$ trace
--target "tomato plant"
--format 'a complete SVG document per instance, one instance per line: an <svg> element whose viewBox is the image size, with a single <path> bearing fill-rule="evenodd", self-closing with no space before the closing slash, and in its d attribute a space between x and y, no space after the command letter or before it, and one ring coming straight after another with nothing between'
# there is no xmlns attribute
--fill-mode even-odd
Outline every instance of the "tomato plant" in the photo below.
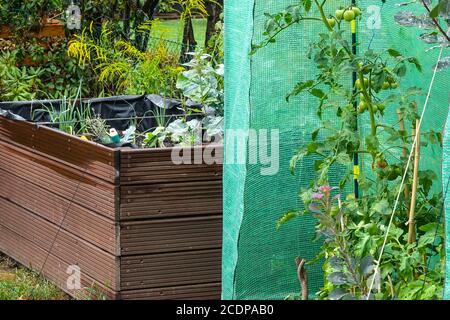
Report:
<svg viewBox="0 0 450 320"><path fill-rule="evenodd" d="M355 55L348 32L349 25L365 13L358 6L332 7L329 1L302 0L275 14L268 14L264 32L264 41L253 46L252 53L276 41L279 34L294 25L304 23L314 23L323 26L325 31L318 34L316 40L310 43L306 55L318 71L315 77L301 80L287 96L288 101L295 95L308 94L317 99L316 114L322 124L311 133L311 142L301 146L293 157L290 166L293 173L298 162L309 158L316 173L316 179L300 195L305 208L285 213L278 221L278 227L296 217L311 213L317 220L317 238L324 242L315 262L324 257L325 285L318 294L318 298L335 299L441 299L443 288L443 227L437 222L442 205L442 195L432 187L438 176L431 170L420 170L418 175L415 211L415 219L410 221L411 188L414 181L412 168L406 166L408 156L413 144L414 135L410 134L410 130L416 130L416 122L419 118L416 100L422 93L420 87L401 88L401 81L411 67L421 71L421 66L417 58L406 56L392 48L378 52L372 49ZM441 133L421 130L421 146L441 143ZM393 218L382 260L376 261L382 247L394 205L398 199L398 209ZM358 130L358 117L367 118L370 125L368 132ZM338 170L340 179L335 186L330 186L332 167ZM350 191L354 178L358 180L360 197ZM353 159L357 154L360 158L361 171L354 169ZM409 241L411 235L408 224L413 224L414 241ZM399 117L399 121L389 121L388 113ZM325 115L335 115L336 123L331 123ZM354 73L356 80L352 86L349 75ZM405 171L405 184L403 190L401 181Z"/></svg>

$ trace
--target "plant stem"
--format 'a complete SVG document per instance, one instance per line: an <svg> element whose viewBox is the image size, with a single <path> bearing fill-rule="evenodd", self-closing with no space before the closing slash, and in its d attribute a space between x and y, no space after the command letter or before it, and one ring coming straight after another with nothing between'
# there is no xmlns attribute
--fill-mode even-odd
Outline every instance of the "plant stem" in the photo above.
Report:
<svg viewBox="0 0 450 320"><path fill-rule="evenodd" d="M374 112L372 106L372 100L367 91L367 89L364 80L364 76L362 72L358 72L358 78L361 84L362 88L362 93L364 96L368 104L368 109L370 114L371 130L371 134L376 137L377 131L377 126Z"/></svg>
<svg viewBox="0 0 450 320"><path fill-rule="evenodd" d="M333 29L329 23L327 19L322 5L316 0L314 0L317 7L320 13L322 20L326 26L329 31L332 32L333 30Z"/></svg>
<svg viewBox="0 0 450 320"><path fill-rule="evenodd" d="M433 22L438 29L439 31L450 44L450 38L447 34L442 28L440 24L436 18L431 18ZM422 3L425 8L428 12L429 13L431 13L431 11L428 5L425 0L421 0Z"/></svg>
<svg viewBox="0 0 450 320"><path fill-rule="evenodd" d="M305 260L300 258L301 257L296 257L295 261L297 266L297 273L298 279L301 285L301 292L302 300L308 300L308 287L307 274L306 270L304 266L306 262Z"/></svg>

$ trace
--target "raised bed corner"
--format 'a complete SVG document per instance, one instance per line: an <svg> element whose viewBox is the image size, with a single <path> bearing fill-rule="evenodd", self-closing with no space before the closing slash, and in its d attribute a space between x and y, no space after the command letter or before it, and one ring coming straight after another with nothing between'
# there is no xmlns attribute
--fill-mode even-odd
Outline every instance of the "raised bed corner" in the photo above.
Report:
<svg viewBox="0 0 450 320"><path fill-rule="evenodd" d="M0 250L25 265L37 271L74 297L92 297L94 291L112 299L219 299L221 290L222 189L222 168L220 164L174 164L171 160L171 149L113 149L77 138L50 128L23 121L15 121L0 117ZM74 288L68 276L73 275L74 265L81 271L81 288Z"/></svg>

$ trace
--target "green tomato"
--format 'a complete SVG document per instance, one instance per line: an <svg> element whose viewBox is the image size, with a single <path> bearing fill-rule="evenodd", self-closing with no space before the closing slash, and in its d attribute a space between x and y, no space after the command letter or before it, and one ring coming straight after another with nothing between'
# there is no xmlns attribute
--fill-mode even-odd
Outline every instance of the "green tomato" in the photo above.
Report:
<svg viewBox="0 0 450 320"><path fill-rule="evenodd" d="M363 89L363 87L362 87L360 79L357 79L355 82L355 84L356 88L361 89ZM364 84L366 88L369 86L369 80L368 78L364 78Z"/></svg>
<svg viewBox="0 0 450 320"><path fill-rule="evenodd" d="M345 21L350 22L354 20L355 18L355 13L351 10L347 10L344 12L344 16L343 16Z"/></svg>
<svg viewBox="0 0 450 320"><path fill-rule="evenodd" d="M386 82L383 82L382 88L383 90L387 90L390 89L391 86L389 82L385 81Z"/></svg>
<svg viewBox="0 0 450 320"><path fill-rule="evenodd" d="M358 111L359 113L363 113L367 110L368 106L367 102L363 101L361 101L358 106Z"/></svg>
<svg viewBox="0 0 450 320"><path fill-rule="evenodd" d="M368 102L367 101L365 97L364 94L361 93L360 96L360 101Z"/></svg>
<svg viewBox="0 0 450 320"><path fill-rule="evenodd" d="M327 18L327 20L328 24L332 27L330 28L334 28L336 24L336 20L333 18Z"/></svg>
<svg viewBox="0 0 450 320"><path fill-rule="evenodd" d="M338 20L342 20L344 14L344 10L340 9L338 9L337 11L336 9L335 15Z"/></svg>
<svg viewBox="0 0 450 320"><path fill-rule="evenodd" d="M381 112L383 112L385 109L385 105L381 103L377 105L378 110Z"/></svg>
<svg viewBox="0 0 450 320"><path fill-rule="evenodd" d="M397 89L399 86L400 85L396 82L392 82L394 83L391 83L391 88L393 89Z"/></svg>
<svg viewBox="0 0 450 320"><path fill-rule="evenodd" d="M372 110L375 114L376 113L378 112L378 108L377 105L373 104L372 105Z"/></svg>
<svg viewBox="0 0 450 320"><path fill-rule="evenodd" d="M370 68L368 66L364 66L366 67L361 68L361 72L365 75L368 75L366 74L370 73Z"/></svg>
<svg viewBox="0 0 450 320"><path fill-rule="evenodd" d="M360 8L356 7L352 7L351 9L354 13L356 17L361 15L361 11Z"/></svg>
<svg viewBox="0 0 450 320"><path fill-rule="evenodd" d="M359 62L358 65L358 69L365 75L369 73L370 71L370 67L368 66L363 66L365 65L361 62Z"/></svg>
<svg viewBox="0 0 450 320"><path fill-rule="evenodd" d="M399 174L398 176L396 169L394 167L390 167L388 168L387 179L390 181L392 181L398 178Z"/></svg>

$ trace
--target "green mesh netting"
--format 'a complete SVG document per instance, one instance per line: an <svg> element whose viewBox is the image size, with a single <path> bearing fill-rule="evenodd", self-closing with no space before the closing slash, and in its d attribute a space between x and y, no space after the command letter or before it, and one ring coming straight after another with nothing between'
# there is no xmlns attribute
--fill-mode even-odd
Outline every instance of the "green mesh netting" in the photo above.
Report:
<svg viewBox="0 0 450 320"><path fill-rule="evenodd" d="M295 0L227 0L225 4L226 104L226 129L278 129L280 134L280 169L278 174L271 176L261 176L260 165L224 164L224 206L223 299L281 299L300 291L294 260L296 256L312 260L321 244L312 242L315 221L307 216L287 224L277 231L275 225L277 218L287 210L299 208L301 204L297 195L301 187L307 187L314 178L311 161L304 161L299 164L296 176L292 176L288 169L290 159L297 148L309 140L318 123L315 113L316 100L304 95L297 97L286 103L284 98L298 81L312 78L315 71L305 56L307 45L319 32L317 25L305 24L292 28L280 35L277 42L259 51L253 56L249 55L251 44L261 41L266 12L275 13L296 2ZM366 50L369 44L375 49L394 47L405 54L417 56L423 65L424 73L412 72L404 85L413 85L427 89L438 54L437 50L425 53L428 46L416 39L422 31L412 28L401 27L395 24L394 16L400 9L396 5L399 1L388 1L381 10L381 29L373 30L368 28L368 15L364 15L358 27L359 50ZM438 76L430 100L423 128L442 128L447 110L448 85L450 78L449 72L440 72ZM439 171L442 156L439 148L427 148L422 155L422 166ZM309 287L312 299L323 283L320 263L308 267ZM381 5L381 1L360 1L359 6L365 9L370 5ZM351 1L328 0L332 9ZM360 130L368 130L368 119L360 119ZM336 180L339 176L339 169L334 172ZM396 121L395 110L390 120ZM425 99L421 99L418 105L422 107Z"/></svg>
<svg viewBox="0 0 450 320"><path fill-rule="evenodd" d="M444 198L445 222L445 227L446 241L445 245L446 267L446 275L444 293L444 298L449 301L450 297L450 237L448 236L450 233L450 113L447 119L444 133L443 150L442 180L443 184ZM449 106L450 108L450 101Z"/></svg>

